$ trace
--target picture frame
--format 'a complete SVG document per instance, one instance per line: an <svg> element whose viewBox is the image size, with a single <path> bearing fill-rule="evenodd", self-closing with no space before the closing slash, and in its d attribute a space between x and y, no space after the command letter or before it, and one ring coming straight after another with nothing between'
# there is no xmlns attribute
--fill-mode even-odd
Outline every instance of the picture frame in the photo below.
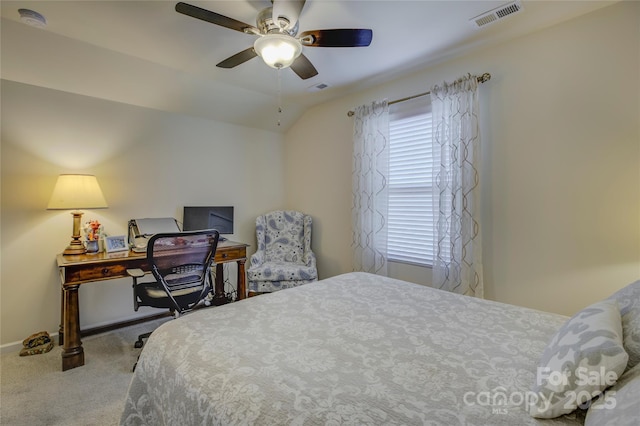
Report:
<svg viewBox="0 0 640 426"><path fill-rule="evenodd" d="M105 249L107 253L117 252L122 251L128 250L129 248L126 241L126 238L123 234L118 236L109 236L105 238Z"/></svg>

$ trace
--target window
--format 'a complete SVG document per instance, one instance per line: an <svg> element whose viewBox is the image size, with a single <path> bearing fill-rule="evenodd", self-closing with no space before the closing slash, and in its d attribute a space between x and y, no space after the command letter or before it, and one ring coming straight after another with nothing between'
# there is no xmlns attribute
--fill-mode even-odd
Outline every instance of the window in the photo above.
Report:
<svg viewBox="0 0 640 426"><path fill-rule="evenodd" d="M427 266L432 266L434 257L435 219L435 209L433 203L433 170L432 117L429 96L424 96L413 100L391 105L389 122L390 130L389 202L388 211L388 260Z"/></svg>

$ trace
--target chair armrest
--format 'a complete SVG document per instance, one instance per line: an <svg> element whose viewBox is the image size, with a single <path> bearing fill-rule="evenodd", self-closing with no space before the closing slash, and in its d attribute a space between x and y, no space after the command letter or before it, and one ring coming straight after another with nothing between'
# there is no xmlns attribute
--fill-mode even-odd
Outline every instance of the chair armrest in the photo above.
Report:
<svg viewBox="0 0 640 426"><path fill-rule="evenodd" d="M145 273L142 269L136 268L134 269L127 269L126 271L129 276L136 278L140 278L144 276L146 274Z"/></svg>
<svg viewBox="0 0 640 426"><path fill-rule="evenodd" d="M264 263L265 259L265 255L264 251L260 250L258 250L251 256L250 261L250 266L259 266Z"/></svg>
<svg viewBox="0 0 640 426"><path fill-rule="evenodd" d="M303 254L303 263L308 267L316 267L316 258L315 254L311 251L309 251Z"/></svg>

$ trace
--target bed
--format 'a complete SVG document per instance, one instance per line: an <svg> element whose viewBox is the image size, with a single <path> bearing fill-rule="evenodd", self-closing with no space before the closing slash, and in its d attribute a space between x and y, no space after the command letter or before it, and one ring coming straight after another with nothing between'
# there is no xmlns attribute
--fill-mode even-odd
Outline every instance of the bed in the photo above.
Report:
<svg viewBox="0 0 640 426"><path fill-rule="evenodd" d="M548 420L531 417L530 397L541 359L554 335L569 319L563 316L459 295L368 273L348 273L296 288L263 295L219 307L203 309L159 326L145 345L130 384L121 421L121 425L312 425L321 424L384 425L584 425L587 406Z"/></svg>

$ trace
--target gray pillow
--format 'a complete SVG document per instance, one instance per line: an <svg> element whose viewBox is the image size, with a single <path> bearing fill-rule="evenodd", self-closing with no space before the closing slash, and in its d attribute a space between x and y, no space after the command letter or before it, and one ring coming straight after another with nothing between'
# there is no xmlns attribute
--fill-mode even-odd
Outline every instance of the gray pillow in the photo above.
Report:
<svg viewBox="0 0 640 426"><path fill-rule="evenodd" d="M532 391L538 396L529 406L529 415L539 418L551 418L570 413L580 406L585 406L595 396L614 383L622 374L627 364L628 356L622 345L622 331L620 315L617 302L613 300L604 300L588 307L579 312L570 319L556 332L543 352Z"/></svg>
<svg viewBox="0 0 640 426"><path fill-rule="evenodd" d="M594 400L587 412L585 422L585 426L637 426L640 420L640 409L639 405L640 389L640 363L633 368L625 372L615 385L605 391L605 393Z"/></svg>
<svg viewBox="0 0 640 426"><path fill-rule="evenodd" d="M640 279L613 294L609 299L618 301L622 321L623 339L623 345L626 351L629 355L627 370L629 370L640 363Z"/></svg>

